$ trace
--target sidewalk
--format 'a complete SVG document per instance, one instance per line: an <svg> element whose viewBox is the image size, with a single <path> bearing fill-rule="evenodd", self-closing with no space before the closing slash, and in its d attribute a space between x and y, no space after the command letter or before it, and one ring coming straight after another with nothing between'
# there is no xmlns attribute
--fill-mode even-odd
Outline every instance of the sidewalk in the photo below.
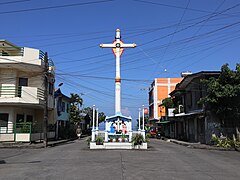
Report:
<svg viewBox="0 0 240 180"><path fill-rule="evenodd" d="M186 146L190 148L202 149L213 150L229 151L240 151L239 147L238 149L236 149L232 148L228 149L220 147L213 146L205 144L197 143L193 143L182 141L181 141L174 139L167 139L166 141L174 143L181 145Z"/></svg>
<svg viewBox="0 0 240 180"><path fill-rule="evenodd" d="M44 146L43 142L36 142L32 143L26 142L1 142L0 144L0 148L24 148L35 149L44 148ZM48 141L48 147L51 147L66 143L72 141L76 140L76 138L72 139L58 140L54 140Z"/></svg>

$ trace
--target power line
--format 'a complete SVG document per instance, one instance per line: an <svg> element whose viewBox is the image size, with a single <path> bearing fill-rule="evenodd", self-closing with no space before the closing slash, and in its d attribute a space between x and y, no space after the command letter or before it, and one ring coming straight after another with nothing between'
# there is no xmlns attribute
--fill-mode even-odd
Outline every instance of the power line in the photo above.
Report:
<svg viewBox="0 0 240 180"><path fill-rule="evenodd" d="M132 1L140 2L148 4L150 4L162 6L173 8L181 9L185 9L185 7L184 7L173 5L166 4L153 2L149 1L141 0L134 0ZM188 8L188 10L193 11L207 13L212 13L212 12L204 10L197 9L193 8ZM224 15L228 15L229 17L229 14L222 14Z"/></svg>
<svg viewBox="0 0 240 180"><path fill-rule="evenodd" d="M11 4L20 3L30 1L32 0L16 0L16 1L2 2L1 1L0 5Z"/></svg>
<svg viewBox="0 0 240 180"><path fill-rule="evenodd" d="M178 29L180 24L182 23L183 17L184 17L186 12L189 8L188 7L190 3L190 0L188 0L188 2L185 8L179 21L174 31L168 44L164 51L164 52L161 58L160 59L159 63L157 63L155 69L154 68L152 75L151 75L152 77L153 73L154 75L159 66L160 63L161 65L162 59L164 59L166 53L170 45L171 44L175 34L176 33Z"/></svg>
<svg viewBox="0 0 240 180"><path fill-rule="evenodd" d="M34 8L27 9L17 10L10 11L0 12L0 14L7 14L18 13L25 12L36 11L43 10L52 9L63 8L70 7L79 6L86 5L95 4L104 3L112 1L115 1L113 0L100 0L102 1L98 1L86 2L82 3L68 4L63 5L51 6L46 7Z"/></svg>
<svg viewBox="0 0 240 180"><path fill-rule="evenodd" d="M237 7L240 6L240 3L239 3L235 5L222 11L215 14L211 16L206 19L202 20L191 25L181 29L173 33L171 33L162 37L156 38L150 41L144 43L138 46L143 46L157 41L161 39L165 38L177 33L181 32L190 28L194 26L202 23L209 20L209 18L212 18L224 13Z"/></svg>

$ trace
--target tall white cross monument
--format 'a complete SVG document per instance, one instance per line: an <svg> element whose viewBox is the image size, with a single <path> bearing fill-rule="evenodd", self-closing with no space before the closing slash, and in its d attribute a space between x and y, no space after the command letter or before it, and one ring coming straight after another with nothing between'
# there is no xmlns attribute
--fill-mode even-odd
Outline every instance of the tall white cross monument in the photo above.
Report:
<svg viewBox="0 0 240 180"><path fill-rule="evenodd" d="M135 43L131 44L124 44L122 40L121 42L120 29L116 29L116 33L115 40L112 44L100 44L100 47L103 48L112 48L112 50L116 57L116 69L115 86L115 114L121 114L121 85L120 68L120 57L122 54L124 50L124 48L135 48L136 46L136 44Z"/></svg>

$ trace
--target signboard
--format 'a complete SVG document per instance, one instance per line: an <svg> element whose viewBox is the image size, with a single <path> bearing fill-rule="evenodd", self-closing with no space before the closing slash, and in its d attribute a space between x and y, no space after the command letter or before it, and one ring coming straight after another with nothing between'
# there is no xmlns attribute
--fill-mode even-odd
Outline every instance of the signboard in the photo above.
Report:
<svg viewBox="0 0 240 180"><path fill-rule="evenodd" d="M148 114L148 108L144 108L144 114Z"/></svg>

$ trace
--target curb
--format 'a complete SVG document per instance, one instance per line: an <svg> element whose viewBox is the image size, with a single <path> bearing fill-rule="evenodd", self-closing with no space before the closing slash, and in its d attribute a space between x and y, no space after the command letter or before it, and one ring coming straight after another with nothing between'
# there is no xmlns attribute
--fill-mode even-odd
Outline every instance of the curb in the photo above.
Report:
<svg viewBox="0 0 240 180"><path fill-rule="evenodd" d="M27 143L29 144L21 143L11 143L7 144L3 143L2 145L0 142L0 149L16 148L16 149L20 148L18 149L37 149L44 148L46 147L42 144L44 143ZM70 139L58 141L54 142L55 141L49 141L47 147L52 147L67 143L67 142L76 140L76 138L72 139Z"/></svg>
<svg viewBox="0 0 240 180"><path fill-rule="evenodd" d="M190 148L197 149L215 150L222 151L236 151L240 152L240 148L230 148L228 149L214 146L210 146L205 144L195 143L191 143L180 141L175 140L171 139L168 139L167 141L177 144L185 146Z"/></svg>

